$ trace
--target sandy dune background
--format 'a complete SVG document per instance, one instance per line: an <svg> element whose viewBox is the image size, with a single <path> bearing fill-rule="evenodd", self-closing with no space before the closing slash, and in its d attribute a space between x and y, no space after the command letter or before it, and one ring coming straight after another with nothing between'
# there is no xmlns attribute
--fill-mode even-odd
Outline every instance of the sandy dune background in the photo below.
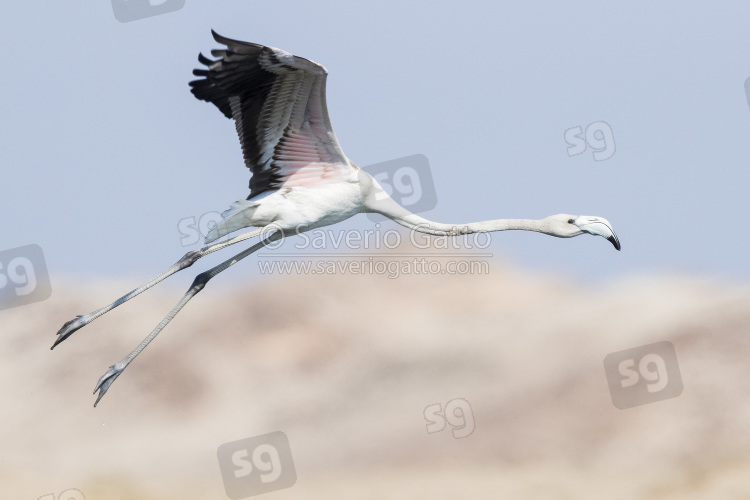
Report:
<svg viewBox="0 0 750 500"><path fill-rule="evenodd" d="M750 286L684 276L635 277L605 284L574 284L562 277L542 276L494 260L487 276L318 276L274 277L242 288L213 281L120 377L96 409L91 391L100 375L133 348L175 303L190 279L162 285L90 325L50 352L53 335L65 320L96 308L133 287L138 279L89 283L53 277L53 297L43 302L0 312L1 392L0 498L34 499L74 487L89 499L226 499L216 453L220 444L280 430L289 437L298 479L293 487L268 494L267 498L345 499L487 498L528 499L750 499ZM675 344L685 391L679 397L624 410L613 407L602 362L608 353L665 340ZM462 397L471 403L476 427L470 436L456 440L449 430L428 434L423 408Z"/></svg>

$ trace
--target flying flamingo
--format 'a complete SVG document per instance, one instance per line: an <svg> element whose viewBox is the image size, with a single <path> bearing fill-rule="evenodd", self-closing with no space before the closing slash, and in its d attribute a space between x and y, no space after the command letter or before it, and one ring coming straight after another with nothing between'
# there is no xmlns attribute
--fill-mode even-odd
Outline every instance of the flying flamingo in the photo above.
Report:
<svg viewBox="0 0 750 500"><path fill-rule="evenodd" d="M430 221L408 211L393 200L374 178L359 168L345 156L333 131L327 110L325 88L327 72L323 66L276 48L228 39L212 31L214 39L228 48L212 51L215 61L199 55L199 60L208 69L196 69L193 73L201 78L190 83L194 97L214 104L228 118L234 119L246 166L252 172L248 199L234 202L222 215L222 221L207 234L204 247L187 253L169 269L110 304L89 314L78 316L63 325L52 348L89 323L207 255L258 235L258 242L219 265L199 274L179 302L144 340L120 362L110 367L97 383L93 393L99 392L95 407L114 381L133 360L204 286L210 279L251 254L282 237L341 222L359 213L379 213L412 230L439 236L511 230L534 231L566 239L586 233L605 237L620 251L620 243L609 222L599 217L558 214L540 220L518 219L502 219L463 224L447 224ZM217 239L248 226L258 229L215 243Z"/></svg>

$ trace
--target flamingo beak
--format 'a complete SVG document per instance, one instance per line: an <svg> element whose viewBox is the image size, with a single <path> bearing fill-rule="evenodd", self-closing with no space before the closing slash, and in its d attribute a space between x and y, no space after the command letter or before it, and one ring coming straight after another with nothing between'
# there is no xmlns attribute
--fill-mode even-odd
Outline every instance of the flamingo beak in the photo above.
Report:
<svg viewBox="0 0 750 500"><path fill-rule="evenodd" d="M616 235L614 233L613 235L608 237L607 239L611 242L616 249L616 250L620 251L621 250L621 246L619 241Z"/></svg>
<svg viewBox="0 0 750 500"><path fill-rule="evenodd" d="M612 243L616 250L621 251L621 246L619 240L610 223L605 219L600 217L586 216L581 216L575 219L571 222L578 227L582 231L594 235L600 236L605 238Z"/></svg>

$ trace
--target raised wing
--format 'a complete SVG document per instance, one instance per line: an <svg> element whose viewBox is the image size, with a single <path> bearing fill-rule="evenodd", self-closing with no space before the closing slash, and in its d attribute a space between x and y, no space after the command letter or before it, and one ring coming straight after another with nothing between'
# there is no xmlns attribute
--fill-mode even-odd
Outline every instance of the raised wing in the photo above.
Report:
<svg viewBox="0 0 750 500"><path fill-rule="evenodd" d="M190 82L192 93L199 99L210 102L218 107L226 117L234 119L241 144L245 163L252 173L249 198L268 190L286 186L316 185L343 180L354 169L345 156L331 127L326 104L325 87L327 72L323 66L276 48L228 39L212 31L215 40L227 46L226 50L213 50L212 55L220 59L213 61L199 54L199 61L209 69L197 69L192 73L203 78Z"/></svg>

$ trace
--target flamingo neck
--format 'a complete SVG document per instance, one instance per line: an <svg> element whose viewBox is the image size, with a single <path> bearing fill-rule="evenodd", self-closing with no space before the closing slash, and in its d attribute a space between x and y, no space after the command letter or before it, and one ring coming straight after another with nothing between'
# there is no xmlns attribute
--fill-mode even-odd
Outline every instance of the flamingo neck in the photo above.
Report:
<svg viewBox="0 0 750 500"><path fill-rule="evenodd" d="M471 234L471 233L513 230L533 231L553 235L548 224L544 220L522 219L501 219L470 223L462 224L447 224L428 220L415 214L384 214L399 224L416 231L437 236Z"/></svg>
<svg viewBox="0 0 750 500"><path fill-rule="evenodd" d="M390 197L369 174L363 174L360 179L362 183L362 188L365 193L363 204L363 211L379 213L410 229L424 233L439 236L451 236L474 233L513 230L533 231L555 236L562 236L554 231L548 219L537 220L529 219L500 219L462 224L447 224L428 220L410 212Z"/></svg>

